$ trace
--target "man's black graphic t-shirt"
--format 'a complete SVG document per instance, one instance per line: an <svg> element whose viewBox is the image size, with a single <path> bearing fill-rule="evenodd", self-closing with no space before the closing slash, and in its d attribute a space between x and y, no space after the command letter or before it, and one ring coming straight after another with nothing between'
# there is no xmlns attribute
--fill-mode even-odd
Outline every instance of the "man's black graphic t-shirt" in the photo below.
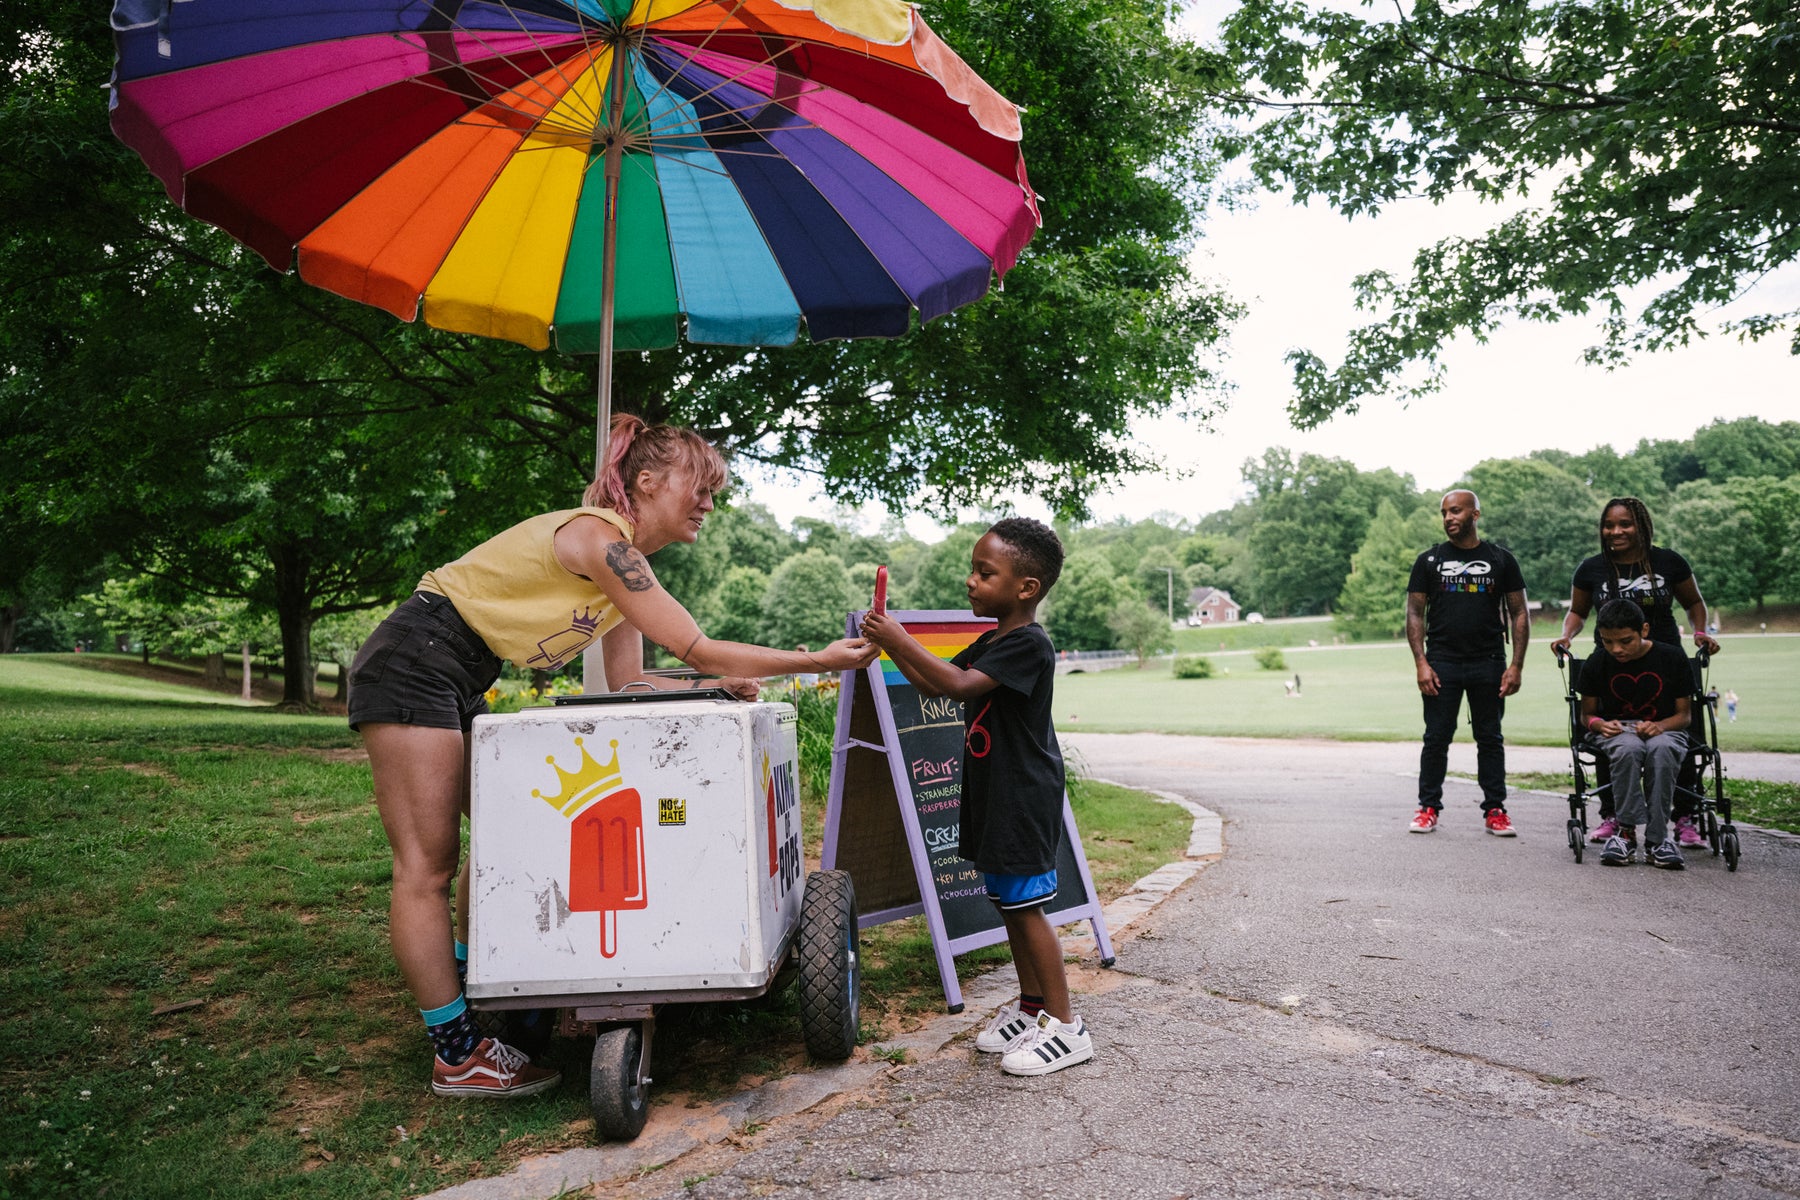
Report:
<svg viewBox="0 0 1800 1200"><path fill-rule="evenodd" d="M1063 831L1064 765L1053 727L1051 709L1056 650L1042 627L1035 622L998 637L990 630L952 658L953 666L976 669L997 682L996 689L964 703L965 741L963 756L959 854L985 872L1019 875L1040 874L1054 869Z"/></svg>
<svg viewBox="0 0 1800 1200"><path fill-rule="evenodd" d="M1674 587L1694 577L1690 565L1679 553L1662 547L1651 546L1648 563L1614 564L1603 554L1585 559L1575 571L1571 587L1591 594L1594 613L1611 600L1622 598L1633 601L1646 613L1652 641L1678 647L1682 645L1681 633L1674 614ZM1598 644L1598 628L1594 633Z"/></svg>
<svg viewBox="0 0 1800 1200"><path fill-rule="evenodd" d="M1578 686L1582 695L1596 698L1598 715L1609 720L1663 720L1674 715L1678 698L1691 694L1693 683L1689 661L1680 649L1654 641L1645 655L1630 662L1620 662L1604 650L1595 652L1584 662Z"/></svg>
<svg viewBox="0 0 1800 1200"><path fill-rule="evenodd" d="M1409 579L1408 592L1427 594L1426 650L1428 659L1472 661L1504 657L1504 597L1525 587L1517 562L1507 551L1484 540L1466 550L1445 542L1417 557Z"/></svg>

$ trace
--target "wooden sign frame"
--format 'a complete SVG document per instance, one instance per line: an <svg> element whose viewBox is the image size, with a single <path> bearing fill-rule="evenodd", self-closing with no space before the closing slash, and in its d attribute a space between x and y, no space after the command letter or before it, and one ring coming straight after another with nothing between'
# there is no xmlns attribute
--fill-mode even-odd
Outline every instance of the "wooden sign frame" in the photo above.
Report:
<svg viewBox="0 0 1800 1200"><path fill-rule="evenodd" d="M926 919L949 1012L961 1012L963 1000L955 969L954 956L1007 940L999 912L985 898L980 871L957 855L943 820L959 813L962 728L961 705L954 701L920 698L921 722L902 728L895 719L895 694L909 703L918 693L885 655L865 669L842 672L822 854L822 868L848 870L855 883L860 929L920 914ZM1104 918L1066 793L1062 804L1066 846L1058 860L1059 896L1047 915L1054 926L1089 920L1103 967L1115 961ZM996 624L965 610L905 610L890 613L912 632L942 643L936 650L965 645ZM908 756L930 736L939 752L928 762ZM954 727L954 773L948 771L947 738ZM856 636L863 613L850 613L846 631ZM1079 886L1074 904L1066 898Z"/></svg>

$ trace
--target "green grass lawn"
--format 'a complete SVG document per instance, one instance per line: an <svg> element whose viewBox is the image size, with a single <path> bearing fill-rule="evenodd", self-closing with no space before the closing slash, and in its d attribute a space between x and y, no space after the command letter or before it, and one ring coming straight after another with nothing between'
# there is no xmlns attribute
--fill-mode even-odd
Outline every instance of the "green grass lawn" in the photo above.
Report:
<svg viewBox="0 0 1800 1200"><path fill-rule="evenodd" d="M527 1154L592 1143L585 1040L556 1043L550 1059L566 1073L560 1089L510 1104L454 1103L427 1093L428 1046L388 950L386 930L391 868L359 742L341 719L237 707L228 697L92 670L66 656L0 656L0 1021L9 1036L0 1071L0 1196L252 1197L412 1195L502 1171ZM765 1004L674 1006L657 1024L654 1104L681 1104L805 1066L793 990ZM1103 898L1182 852L1188 836L1186 812L1121 788L1078 787L1074 804ZM917 919L869 931L864 992L865 1040L875 1041L943 1007L929 944ZM964 977L1005 958L1004 947L957 960ZM820 798L809 795L808 826L821 826Z"/></svg>
<svg viewBox="0 0 1800 1200"><path fill-rule="evenodd" d="M1259 670L1250 649L1206 653L1218 671L1211 679L1174 679L1165 659L1142 668L1066 675L1057 678L1055 712L1059 730L1119 732L1153 731L1229 736L1338 738L1360 740L1412 740L1419 736L1422 720L1411 655L1403 643L1331 646L1328 625L1320 625L1326 645L1313 649L1289 646L1284 671ZM1710 676L1718 690L1734 689L1740 696L1739 721L1720 725L1721 749L1800 752L1800 637L1726 637ZM1508 701L1505 729L1507 740L1524 744L1567 744L1563 678L1548 649L1548 632L1531 645L1521 692ZM1281 682L1299 674L1302 695L1289 698Z"/></svg>

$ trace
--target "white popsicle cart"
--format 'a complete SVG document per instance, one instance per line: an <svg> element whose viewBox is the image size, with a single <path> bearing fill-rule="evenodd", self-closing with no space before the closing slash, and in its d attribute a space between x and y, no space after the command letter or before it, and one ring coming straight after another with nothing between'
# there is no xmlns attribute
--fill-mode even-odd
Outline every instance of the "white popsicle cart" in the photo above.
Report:
<svg viewBox="0 0 1800 1200"><path fill-rule="evenodd" d="M471 923L467 994L476 1010L563 1009L562 1028L596 1032L589 1092L599 1133L607 1138L634 1138L647 1119L650 1054L656 1009L663 1004L757 998L797 973L805 1044L816 1059L844 1060L857 1045L859 976L856 907L850 876L840 871L805 873L802 853L795 711L785 703L739 703L722 691L645 691L558 699L556 706L478 717L473 726Z"/></svg>

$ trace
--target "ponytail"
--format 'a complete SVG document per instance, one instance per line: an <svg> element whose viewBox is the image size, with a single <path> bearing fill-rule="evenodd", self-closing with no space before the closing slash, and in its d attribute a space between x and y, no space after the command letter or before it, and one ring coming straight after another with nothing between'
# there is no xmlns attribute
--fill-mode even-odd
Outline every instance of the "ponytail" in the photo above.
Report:
<svg viewBox="0 0 1800 1200"><path fill-rule="evenodd" d="M725 486L727 474L724 458L714 446L691 429L669 425L650 425L633 414L619 413L612 418L605 459L582 497L584 506L610 508L634 523L637 517L631 488L640 472L647 470L660 474L684 473L715 491Z"/></svg>

